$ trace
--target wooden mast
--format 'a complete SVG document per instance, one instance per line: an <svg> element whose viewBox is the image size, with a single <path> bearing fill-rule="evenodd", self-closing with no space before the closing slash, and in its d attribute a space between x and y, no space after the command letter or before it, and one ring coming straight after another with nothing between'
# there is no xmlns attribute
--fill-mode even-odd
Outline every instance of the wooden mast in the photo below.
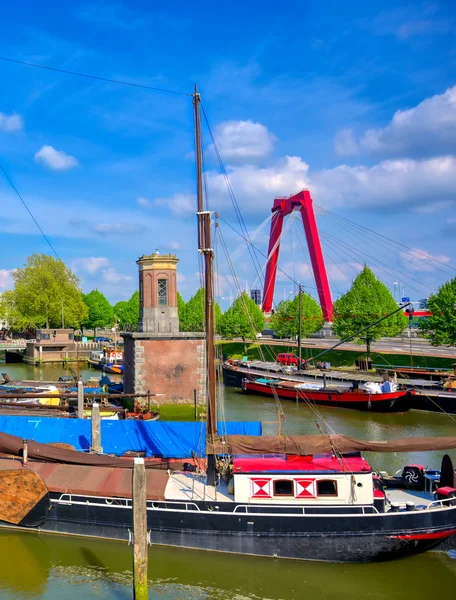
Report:
<svg viewBox="0 0 456 600"><path fill-rule="evenodd" d="M204 256L205 278L204 276L205 298L206 363L207 369L207 441L213 444L217 431L216 381L214 342L214 314L213 291L213 262L214 254L211 241L211 212L204 210L202 169L202 153L200 107L201 98L196 85L193 96L195 131L195 143L197 178L197 206L198 228L198 251ZM214 454L208 454L207 475L207 485L215 485L216 478L215 459Z"/></svg>

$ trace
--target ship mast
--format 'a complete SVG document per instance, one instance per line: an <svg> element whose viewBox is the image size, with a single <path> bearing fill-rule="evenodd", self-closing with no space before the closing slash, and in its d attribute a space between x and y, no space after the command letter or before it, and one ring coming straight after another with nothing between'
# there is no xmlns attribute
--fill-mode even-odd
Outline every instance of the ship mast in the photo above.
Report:
<svg viewBox="0 0 456 600"><path fill-rule="evenodd" d="M204 209L202 163L202 152L200 106L201 98L196 84L193 97L195 132L196 169L197 179L197 207L198 229L198 251L204 258L205 317L206 345L205 343L207 375L207 441L213 443L217 432L216 380L214 342L214 313L213 290L213 263L214 253L211 241L211 212ZM207 485L215 485L216 469L214 454L207 454Z"/></svg>

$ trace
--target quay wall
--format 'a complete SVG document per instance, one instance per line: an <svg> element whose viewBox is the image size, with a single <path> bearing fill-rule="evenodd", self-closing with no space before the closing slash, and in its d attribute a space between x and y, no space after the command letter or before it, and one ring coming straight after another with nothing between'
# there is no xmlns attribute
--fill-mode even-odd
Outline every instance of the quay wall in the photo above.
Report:
<svg viewBox="0 0 456 600"><path fill-rule="evenodd" d="M154 404L193 404L195 400L194 395L195 389L197 405L202 405L205 401L206 377L205 352L205 346L203 334L177 332L173 334L154 334L142 332L123 334L124 340L124 388L126 393L144 393L150 390L151 394L164 394L152 398Z"/></svg>

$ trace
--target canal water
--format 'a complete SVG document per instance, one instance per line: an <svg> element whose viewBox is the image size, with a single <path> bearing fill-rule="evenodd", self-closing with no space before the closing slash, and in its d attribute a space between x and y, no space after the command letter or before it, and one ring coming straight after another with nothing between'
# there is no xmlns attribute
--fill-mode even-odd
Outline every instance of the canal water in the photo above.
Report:
<svg viewBox="0 0 456 600"><path fill-rule="evenodd" d="M453 597L456 586L456 561L445 552L432 552L400 561L367 565L342 565L278 560L226 555L151 546L149 557L149 599L172 600L298 600L305 598L332 600L344 598L355 600L397 600L407 598L418 600L438 597ZM89 600L93 599L120 600L132 598L131 548L124 543L78 538L66 538L48 534L0 530L0 600L40 599L45 600ZM290 434L318 433L317 420L321 430L330 430L356 437L375 440L414 436L456 435L456 417L424 412L410 412L400 415L367 413L333 408L319 408L319 419L308 406L284 400L282 404L285 414L283 432ZM233 389L225 389L224 411L227 420L262 420L264 433L277 433L277 408L274 400L251 395L245 396ZM373 468L394 472L407 463L418 463L439 468L441 453L394 454L366 454ZM24 365L0 364L12 379L31 379L54 380L67 373L62 366L35 367ZM97 371L81 370L83 377L97 376ZM451 456L456 463L456 452Z"/></svg>

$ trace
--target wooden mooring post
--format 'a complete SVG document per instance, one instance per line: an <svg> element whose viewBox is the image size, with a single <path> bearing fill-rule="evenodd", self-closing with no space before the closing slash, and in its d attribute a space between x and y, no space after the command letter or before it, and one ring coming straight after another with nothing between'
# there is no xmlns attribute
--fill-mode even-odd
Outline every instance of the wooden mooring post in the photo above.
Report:
<svg viewBox="0 0 456 600"><path fill-rule="evenodd" d="M135 456L134 460L132 482L133 535L133 572L134 600L148 600L148 581L147 577L148 559L147 514L146 473L144 459Z"/></svg>
<svg viewBox="0 0 456 600"><path fill-rule="evenodd" d="M91 452L98 453L102 452L101 441L101 437L100 410L100 405L94 402L92 405L91 426L92 437Z"/></svg>
<svg viewBox="0 0 456 600"><path fill-rule="evenodd" d="M82 380L79 380L77 384L77 389L78 409L77 414L79 418L83 419L84 417L84 385Z"/></svg>

